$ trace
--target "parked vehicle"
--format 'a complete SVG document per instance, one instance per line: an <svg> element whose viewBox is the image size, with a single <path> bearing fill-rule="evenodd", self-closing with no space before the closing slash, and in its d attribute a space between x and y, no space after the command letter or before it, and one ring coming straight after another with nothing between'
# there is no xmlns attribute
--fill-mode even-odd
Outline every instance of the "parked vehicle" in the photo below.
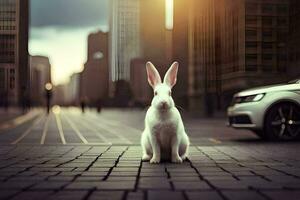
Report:
<svg viewBox="0 0 300 200"><path fill-rule="evenodd" d="M300 79L297 79L286 84L274 85L250 89L235 94L231 104L227 111L229 121L228 125L234 128L253 130L252 131L262 138L272 140L292 140L300 138Z"/></svg>

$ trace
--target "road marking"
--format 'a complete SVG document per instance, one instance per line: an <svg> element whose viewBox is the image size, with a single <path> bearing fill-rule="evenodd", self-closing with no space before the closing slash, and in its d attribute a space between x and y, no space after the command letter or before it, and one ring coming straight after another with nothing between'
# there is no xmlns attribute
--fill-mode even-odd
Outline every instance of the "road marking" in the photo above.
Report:
<svg viewBox="0 0 300 200"><path fill-rule="evenodd" d="M90 119L89 121L97 126L102 129L103 129L110 134L112 134L116 136L122 140L129 144L132 144L132 142L128 139L122 135L121 134L117 134L114 132L109 130L113 127L110 127L114 125L108 125L107 122L104 121L106 120L100 119L101 125L95 122L94 120ZM95 120L97 119L95 118L94 118ZM99 120L98 118L97 120Z"/></svg>
<svg viewBox="0 0 300 200"><path fill-rule="evenodd" d="M209 138L209 142L210 141L217 144L223 143L221 141L214 138Z"/></svg>
<svg viewBox="0 0 300 200"><path fill-rule="evenodd" d="M65 118L71 127L82 141L84 144L88 144L88 142L80 132L73 122L69 119L69 116L68 118L65 114L64 116Z"/></svg>
<svg viewBox="0 0 300 200"><path fill-rule="evenodd" d="M45 139L47 134L49 122L50 121L50 117L48 114L46 121L44 125L42 136L40 144L44 145L43 144L45 143Z"/></svg>
<svg viewBox="0 0 300 200"><path fill-rule="evenodd" d="M21 136L11 143L12 144L14 145L18 143L19 142L29 134L33 129L43 118L44 117L39 117L41 118L36 119L33 123Z"/></svg>
<svg viewBox="0 0 300 200"><path fill-rule="evenodd" d="M63 131L61 120L59 114L55 114L56 121L58 129L59 134L62 142L64 144L66 144L66 142Z"/></svg>
<svg viewBox="0 0 300 200"><path fill-rule="evenodd" d="M111 145L112 144L111 141L110 143L108 139L99 132L100 131L95 128L90 127L92 126L88 126L88 124L82 120L81 123L82 125L93 132L95 132L96 135L102 140L106 143Z"/></svg>

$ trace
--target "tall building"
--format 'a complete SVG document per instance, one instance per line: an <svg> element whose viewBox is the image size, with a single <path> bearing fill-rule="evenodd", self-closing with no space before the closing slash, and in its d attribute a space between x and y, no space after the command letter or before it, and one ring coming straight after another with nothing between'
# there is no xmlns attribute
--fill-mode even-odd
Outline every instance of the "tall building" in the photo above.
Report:
<svg viewBox="0 0 300 200"><path fill-rule="evenodd" d="M0 104L4 104L4 101L14 105L27 103L29 99L29 85L30 77L28 61L28 34L29 2L28 0L1 0L0 3L0 98Z"/></svg>
<svg viewBox="0 0 300 200"><path fill-rule="evenodd" d="M173 10L173 28L171 32L172 34L172 46L171 44L172 52L172 61L178 61L179 63L178 80L173 90L173 98L175 99L175 103L180 106L187 108L188 106L188 26L189 12L187 11L189 4L189 0L173 0L174 5Z"/></svg>
<svg viewBox="0 0 300 200"><path fill-rule="evenodd" d="M242 0L238 1L232 0L191 0L191 5L189 35L189 83L191 100L193 105L206 112L211 111L215 108L219 107L223 108L227 107L234 93L247 88L262 85L281 82L287 80L288 53L288 44L287 38L289 27L289 0Z"/></svg>
<svg viewBox="0 0 300 200"><path fill-rule="evenodd" d="M152 88L149 86L148 82L146 69L145 64L147 61L138 58L136 59L132 59L131 64L130 87L131 87L133 103L138 106L143 106L150 105L153 94Z"/></svg>
<svg viewBox="0 0 300 200"><path fill-rule="evenodd" d="M84 66L84 70L81 72L80 83L80 99L86 99L90 104L94 104L101 99L104 99L108 97L109 72L108 61L108 34L100 31L95 33L91 33L88 37L88 50L87 61Z"/></svg>
<svg viewBox="0 0 300 200"><path fill-rule="evenodd" d="M295 78L299 78L300 76L300 25L300 1L298 0L291 0L290 3L290 20L289 27L290 25L289 38L289 63L288 72L290 79Z"/></svg>
<svg viewBox="0 0 300 200"><path fill-rule="evenodd" d="M171 60L170 55L168 55L172 50L167 51L168 40L171 40L172 35L171 34L171 30L166 30L166 19L165 21L166 13L166 5L165 0L141 0L140 3L140 20L141 42L141 57L152 62L157 68L163 67L163 70L157 69L161 72L165 72L166 66Z"/></svg>
<svg viewBox="0 0 300 200"><path fill-rule="evenodd" d="M237 91L251 87L282 82L287 80L288 60L288 43L289 21L289 0L270 0L266 1L258 0L246 0L242 1L224 0L224 11L221 15L221 45L222 91L224 95L224 104L226 105L230 102L232 94ZM228 12L232 13L229 16Z"/></svg>
<svg viewBox="0 0 300 200"><path fill-rule="evenodd" d="M48 57L40 56L30 56L30 94L31 104L34 106L38 106L45 105L45 84L47 83L51 83L51 66Z"/></svg>
<svg viewBox="0 0 300 200"><path fill-rule="evenodd" d="M140 24L139 20L140 8L140 0L111 0L110 3L111 10L110 11L111 14L110 19L110 52L111 80L114 82L119 80L123 80L130 81L130 61L134 58L139 57L140 53L140 35L139 28Z"/></svg>
<svg viewBox="0 0 300 200"><path fill-rule="evenodd" d="M218 62L220 48L218 43L219 39L218 37L219 29L219 12L218 8L222 6L218 0L203 0L199 1L195 0L191 0L188 7L189 19L188 38L189 36L188 46L189 50L188 79L189 88L188 92L189 98L189 106L191 110L195 110L202 114L211 115L217 102L218 87L218 83L219 75L218 77L219 61Z"/></svg>

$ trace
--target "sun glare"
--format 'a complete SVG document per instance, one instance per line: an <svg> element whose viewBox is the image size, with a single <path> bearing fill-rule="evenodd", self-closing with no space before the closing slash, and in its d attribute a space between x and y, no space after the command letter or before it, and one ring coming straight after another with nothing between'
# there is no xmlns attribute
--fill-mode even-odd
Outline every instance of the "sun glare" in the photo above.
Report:
<svg viewBox="0 0 300 200"><path fill-rule="evenodd" d="M165 0L166 2L165 1L166 5L165 4L166 12L166 29L170 29L169 30L173 29L173 14L174 0Z"/></svg>

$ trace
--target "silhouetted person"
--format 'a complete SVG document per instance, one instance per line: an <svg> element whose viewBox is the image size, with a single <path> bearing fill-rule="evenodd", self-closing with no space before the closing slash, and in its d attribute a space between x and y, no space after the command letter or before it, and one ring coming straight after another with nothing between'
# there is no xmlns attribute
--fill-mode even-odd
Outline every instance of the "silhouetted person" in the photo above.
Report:
<svg viewBox="0 0 300 200"><path fill-rule="evenodd" d="M82 112L83 114L85 111L85 109L86 103L84 99L82 99L80 103Z"/></svg>
<svg viewBox="0 0 300 200"><path fill-rule="evenodd" d="M97 103L97 112L100 113L102 109L102 103L101 98Z"/></svg>
<svg viewBox="0 0 300 200"><path fill-rule="evenodd" d="M50 112L50 108L51 102L52 94L51 90L46 90L46 100L47 114L51 113Z"/></svg>
<svg viewBox="0 0 300 200"><path fill-rule="evenodd" d="M52 95L52 85L51 83L47 83L45 86L45 92L46 102L47 114L51 113L50 112L51 101Z"/></svg>

